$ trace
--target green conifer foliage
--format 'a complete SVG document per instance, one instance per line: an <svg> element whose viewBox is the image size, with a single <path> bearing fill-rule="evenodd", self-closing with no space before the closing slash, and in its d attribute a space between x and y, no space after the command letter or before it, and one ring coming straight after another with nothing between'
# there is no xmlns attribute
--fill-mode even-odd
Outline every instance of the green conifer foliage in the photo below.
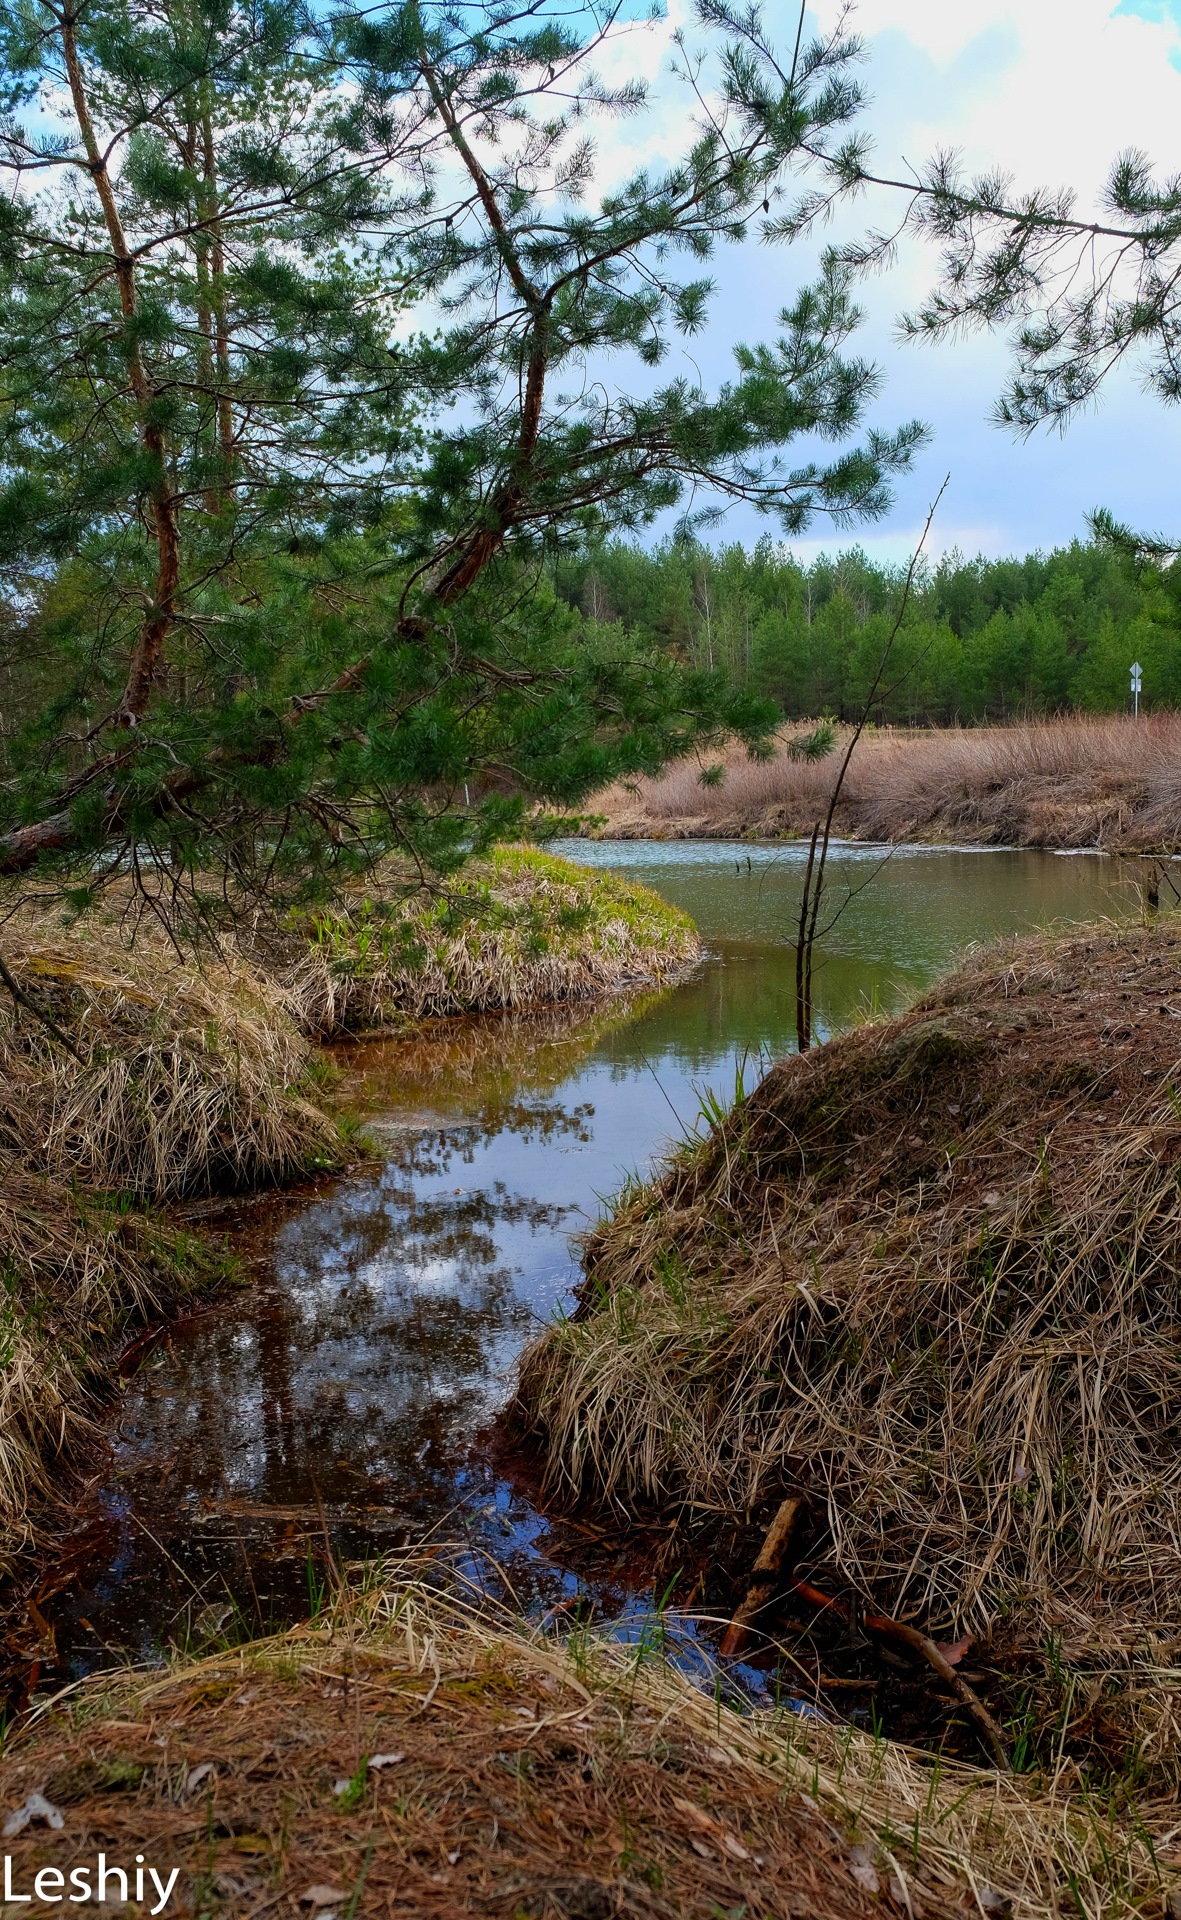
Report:
<svg viewBox="0 0 1181 1920"><path fill-rule="evenodd" d="M394 848L444 866L518 826L527 805L569 809L597 784L737 730L757 751L773 713L764 697L617 625L592 631L552 590L543 562L591 535L640 528L674 508L693 527L733 500L756 504L784 531L878 514L922 435L916 424L850 444L877 374L847 349L858 318L847 273L834 259L782 312L772 341L737 347L732 378L708 393L674 347L705 323L712 257L788 203L807 150L825 153L860 106L848 40L773 48L758 18L709 1L678 53L687 99L685 149L675 163L602 190L590 131L598 115L644 113L643 88L606 89L593 66L615 14L573 17L545 4L309 8L297 0L3 0L0 237L0 669L5 677L0 873L136 874L208 913L212 873L225 896L313 897ZM833 458L794 460L792 442L831 440Z"/></svg>

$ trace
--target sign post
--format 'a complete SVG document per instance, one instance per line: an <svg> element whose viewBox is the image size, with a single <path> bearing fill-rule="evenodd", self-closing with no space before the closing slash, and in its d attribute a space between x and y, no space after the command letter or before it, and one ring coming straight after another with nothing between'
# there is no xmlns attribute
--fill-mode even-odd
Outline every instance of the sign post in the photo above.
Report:
<svg viewBox="0 0 1181 1920"><path fill-rule="evenodd" d="M1142 671L1140 663L1136 662L1132 664L1130 671L1131 688L1134 704L1134 716L1138 718L1139 708L1139 703L1142 681Z"/></svg>

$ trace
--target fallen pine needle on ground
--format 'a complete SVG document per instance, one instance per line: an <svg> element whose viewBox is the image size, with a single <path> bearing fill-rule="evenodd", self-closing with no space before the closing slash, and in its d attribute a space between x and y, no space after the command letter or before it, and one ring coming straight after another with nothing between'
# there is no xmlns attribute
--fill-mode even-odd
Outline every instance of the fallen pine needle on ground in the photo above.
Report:
<svg viewBox="0 0 1181 1920"><path fill-rule="evenodd" d="M1044 1916L1160 1913L1178 1869L1144 1818L1120 1826L1064 1792L922 1756L846 1728L782 1711L739 1712L693 1687L652 1645L637 1649L577 1635L565 1645L403 1568L363 1594L342 1589L327 1621L158 1670L96 1675L49 1704L10 1736L0 1767L0 1817L9 1825L13 1891L28 1892L39 1869L93 1872L98 1852L127 1869L139 1853L164 1879L178 1868L169 1914L503 1916L503 1920L608 1920L608 1916L848 1920L867 1914Z"/></svg>

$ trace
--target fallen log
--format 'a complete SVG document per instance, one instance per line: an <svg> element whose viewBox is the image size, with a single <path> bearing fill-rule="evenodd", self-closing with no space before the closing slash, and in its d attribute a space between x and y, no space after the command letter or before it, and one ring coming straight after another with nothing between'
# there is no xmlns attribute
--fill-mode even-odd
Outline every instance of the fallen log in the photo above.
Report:
<svg viewBox="0 0 1181 1920"><path fill-rule="evenodd" d="M725 1660L739 1659L749 1643L756 1619L783 1589L783 1566L805 1503L800 1496L789 1496L781 1504L765 1537L754 1565L745 1597L733 1616L721 1643L720 1657Z"/></svg>

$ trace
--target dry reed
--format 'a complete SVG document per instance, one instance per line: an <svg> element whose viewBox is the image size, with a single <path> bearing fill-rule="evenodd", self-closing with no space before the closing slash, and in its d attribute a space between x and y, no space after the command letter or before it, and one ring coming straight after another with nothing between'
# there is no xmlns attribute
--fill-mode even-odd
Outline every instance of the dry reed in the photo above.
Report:
<svg viewBox="0 0 1181 1920"><path fill-rule="evenodd" d="M1181 714L1163 713L1140 718L1075 716L1003 727L922 731L886 730L865 735L855 753L835 817L838 833L883 842L950 841L1063 848L1098 847L1131 851L1170 851L1181 845ZM608 837L773 837L808 832L827 805L840 757L839 748L817 762L790 757L785 744L801 730L789 727L773 760L761 764L730 754L720 785L703 785L697 767L681 764L662 776L610 788L588 804L607 824L599 830Z"/></svg>
<svg viewBox="0 0 1181 1920"><path fill-rule="evenodd" d="M779 1920L848 1920L886 1911L935 1920L970 1911L1042 1920L1068 1913L1122 1920L1151 1911L1178 1879L1176 1805L1120 1820L1081 1793L1062 1771L1041 1786L924 1757L840 1726L763 1711L742 1714L695 1689L662 1655L659 1631L637 1650L581 1636L562 1646L403 1567L363 1594L341 1591L327 1619L260 1643L176 1662L163 1673L94 1676L43 1710L11 1740L0 1763L0 1805L8 1810L40 1791L63 1813L60 1832L32 1825L9 1843L17 1889L41 1867L93 1867L95 1852L182 1870L170 1912L308 1910L310 1887L322 1887L321 1911L338 1915L500 1916L502 1920L666 1920L740 1911Z"/></svg>
<svg viewBox="0 0 1181 1920"><path fill-rule="evenodd" d="M698 956L699 944L691 922L644 886L530 849L506 847L470 867L437 894L428 893L391 866L377 891L317 918L284 975L304 1030L320 1036L419 1022L424 1018L594 999L639 984L666 980Z"/></svg>
<svg viewBox="0 0 1181 1920"><path fill-rule="evenodd" d="M1181 1604L1181 1078L1181 927L1175 919L1152 928L1100 928L1072 940L1031 940L975 957L905 1016L865 1027L804 1056L781 1062L703 1143L680 1150L653 1184L632 1192L589 1237L581 1305L525 1355L516 1412L542 1447L552 1491L608 1499L624 1509L683 1503L742 1521L794 1491L806 1495L817 1522L810 1560L817 1585L841 1584L886 1611L959 1632L1002 1628L1009 1643L1035 1647L1054 1634L1068 1660L1132 1664L1154 1645L1150 1666L1175 1668ZM1137 1717L1146 1760L1175 1764L1180 1747L1175 1679Z"/></svg>

